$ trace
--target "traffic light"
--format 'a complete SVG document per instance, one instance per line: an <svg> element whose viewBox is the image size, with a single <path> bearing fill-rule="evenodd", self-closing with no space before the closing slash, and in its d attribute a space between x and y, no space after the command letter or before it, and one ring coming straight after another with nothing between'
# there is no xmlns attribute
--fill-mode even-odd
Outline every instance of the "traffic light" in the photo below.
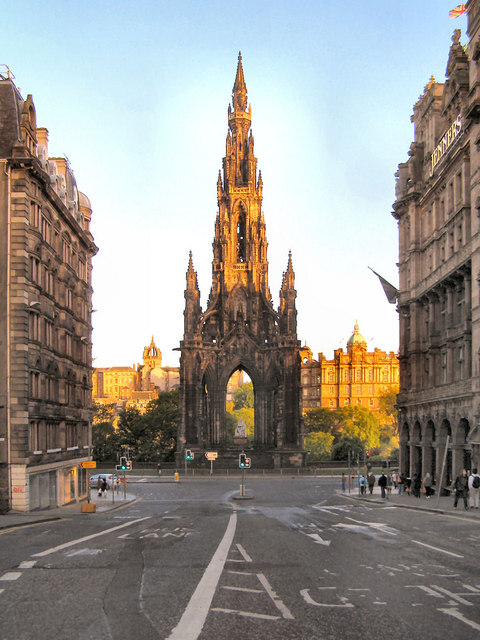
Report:
<svg viewBox="0 0 480 640"><path fill-rule="evenodd" d="M246 461L245 468L250 468L251 466L251 460L250 458L246 458Z"/></svg>
<svg viewBox="0 0 480 640"><path fill-rule="evenodd" d="M366 451L366 457L369 458L370 456L370 452L368 451Z"/></svg>
<svg viewBox="0 0 480 640"><path fill-rule="evenodd" d="M185 458L187 461L195 459L194 458L194 453L189 449L187 449L185 453Z"/></svg>
<svg viewBox="0 0 480 640"><path fill-rule="evenodd" d="M239 467L242 468L246 468L247 466L247 458L245 453L241 453L240 455L239 453Z"/></svg>
<svg viewBox="0 0 480 640"><path fill-rule="evenodd" d="M127 468L127 459L125 456L121 456L120 459L120 466L121 470L125 471Z"/></svg>
<svg viewBox="0 0 480 640"><path fill-rule="evenodd" d="M127 460L126 463L126 470L127 470L131 471L132 469L132 464L131 460Z"/></svg>

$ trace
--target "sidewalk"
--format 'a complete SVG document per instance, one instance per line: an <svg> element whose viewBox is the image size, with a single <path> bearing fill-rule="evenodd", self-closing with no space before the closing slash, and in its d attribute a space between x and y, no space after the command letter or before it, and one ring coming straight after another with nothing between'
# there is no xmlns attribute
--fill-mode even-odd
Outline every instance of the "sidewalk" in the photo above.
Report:
<svg viewBox="0 0 480 640"><path fill-rule="evenodd" d="M86 500L61 507L36 511L26 512L11 511L6 514L0 515L0 530L10 528L57 520L66 517L76 516L86 518L95 517L95 513L81 513L81 506ZM107 491L107 496L103 498L98 498L96 490L91 490L90 504L94 504L96 508L96 513L102 513L119 509L123 506L136 500L136 495L127 492L125 500L123 492L115 494L113 503L111 491Z"/></svg>
<svg viewBox="0 0 480 640"><path fill-rule="evenodd" d="M457 508L454 508L454 494L438 498L437 494L427 499L423 493L419 499L411 495L399 495L398 490L392 489L392 493L388 495L388 499L381 499L381 488L375 485L372 496L367 488L367 495L360 496L358 487L352 484L350 494L348 492L348 485L345 494L339 494L366 502L370 502L404 508L420 510L441 513L459 514L465 517L480 519L480 509L470 509L467 511L464 509L463 498L459 498Z"/></svg>

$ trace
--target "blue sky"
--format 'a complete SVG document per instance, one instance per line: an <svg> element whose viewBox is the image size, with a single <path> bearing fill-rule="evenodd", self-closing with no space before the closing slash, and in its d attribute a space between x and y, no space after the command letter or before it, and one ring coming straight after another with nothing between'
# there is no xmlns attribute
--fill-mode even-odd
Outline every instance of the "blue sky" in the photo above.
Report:
<svg viewBox="0 0 480 640"><path fill-rule="evenodd" d="M431 76L443 82L453 30L459 27L466 43L466 15L452 21L447 17L456 0L386 0L292 1L178 1L7 0L2 3L2 62L11 68L24 97L32 93L39 125L50 129L49 156L68 156L80 189L90 198L93 208L92 231L100 251L94 260L94 366L128 365L138 362L153 333L165 364L176 366L183 329L184 292L188 253L191 249L205 308L211 284L212 244L216 211L216 181L225 151L228 111L239 49L242 53L258 164L264 180L264 210L267 228L270 288L276 308L281 279L291 249L296 277L299 340L329 356L348 339L356 319L371 348L398 349L398 317L368 265L397 285L397 224L391 215L396 166L405 160L413 137L412 108Z"/></svg>

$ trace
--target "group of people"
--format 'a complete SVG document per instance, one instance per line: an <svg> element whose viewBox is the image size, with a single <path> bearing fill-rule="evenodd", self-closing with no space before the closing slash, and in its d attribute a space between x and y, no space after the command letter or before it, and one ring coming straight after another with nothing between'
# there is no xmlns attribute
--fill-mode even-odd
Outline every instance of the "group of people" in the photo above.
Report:
<svg viewBox="0 0 480 640"><path fill-rule="evenodd" d="M480 477L478 474L478 469L474 468L470 476L464 468L461 474L458 475L452 484L452 490L454 494L454 507L457 508L458 501L461 497L463 500L465 510L472 508L479 509Z"/></svg>
<svg viewBox="0 0 480 640"><path fill-rule="evenodd" d="M412 495L419 499L423 492L428 500L434 494L433 481L431 474L427 472L423 478L419 473L414 474L413 478L407 477L406 474L393 472L386 475L382 473L377 481L373 472L359 476L359 486L361 495L366 495L368 490L371 496L376 482L381 490L381 498L388 498L393 489L398 490L398 495ZM464 507L467 511L470 508L479 509L480 495L480 476L476 467L469 476L465 468L456 478L452 484L451 489L454 495L454 506L456 509L459 499L463 499ZM346 477L342 474L341 483L342 491L345 492Z"/></svg>

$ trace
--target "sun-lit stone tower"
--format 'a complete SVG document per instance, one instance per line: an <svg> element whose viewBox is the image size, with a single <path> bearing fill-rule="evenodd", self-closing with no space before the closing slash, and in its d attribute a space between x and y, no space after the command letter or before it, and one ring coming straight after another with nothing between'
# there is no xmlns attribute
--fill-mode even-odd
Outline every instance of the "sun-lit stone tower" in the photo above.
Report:
<svg viewBox="0 0 480 640"><path fill-rule="evenodd" d="M223 172L219 172L217 183L218 208L213 246L212 283L207 309L202 313L197 277L190 252L186 281L184 321L184 338L181 344L180 380L181 384L178 454L181 461L185 447L201 452L207 449L222 450L224 460L237 454L226 446L225 402L228 379L237 370L244 370L253 382L255 394L255 409L254 460L263 465L301 465L303 461L303 438L300 414L300 372L299 343L297 339L294 275L291 253L283 276L278 312L273 307L268 282L267 240L265 222L262 210L262 178L257 169L251 125L251 107L247 103L247 92L240 53L231 104L228 108L228 127Z"/></svg>

